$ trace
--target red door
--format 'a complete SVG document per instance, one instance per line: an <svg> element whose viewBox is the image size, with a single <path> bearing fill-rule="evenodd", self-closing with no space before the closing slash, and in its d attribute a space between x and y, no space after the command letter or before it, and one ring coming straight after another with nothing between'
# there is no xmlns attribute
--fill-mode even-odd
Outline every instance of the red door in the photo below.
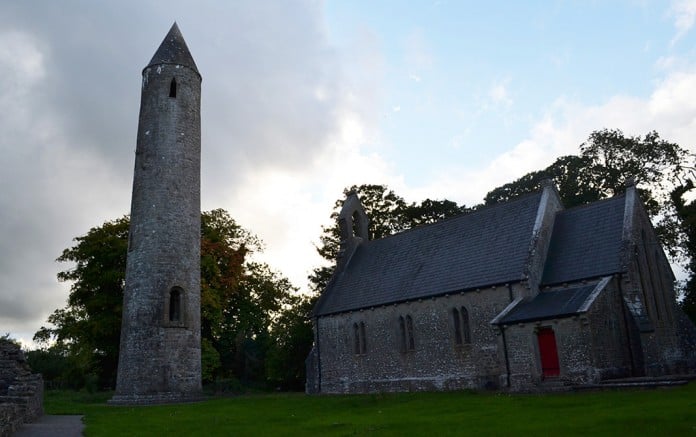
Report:
<svg viewBox="0 0 696 437"><path fill-rule="evenodd" d="M560 375L560 370L555 335L552 328L546 327L544 328L540 328L537 333L542 369L542 373L544 377L556 377Z"/></svg>

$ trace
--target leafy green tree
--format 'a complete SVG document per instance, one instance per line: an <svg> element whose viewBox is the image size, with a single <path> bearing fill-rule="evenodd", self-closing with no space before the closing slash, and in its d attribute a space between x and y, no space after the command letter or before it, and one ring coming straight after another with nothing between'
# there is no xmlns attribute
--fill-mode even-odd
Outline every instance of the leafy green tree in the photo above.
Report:
<svg viewBox="0 0 696 437"><path fill-rule="evenodd" d="M104 223L101 227L93 228L85 235L75 238L76 243L73 247L65 249L57 261L75 263L72 268L58 273L58 280L72 283L66 307L55 311L48 317L48 321L54 328L42 327L34 336L35 341L46 344L52 339L71 361L74 380L80 380L82 375L97 374L102 385L113 386L118 362L118 353L120 334L120 325L124 284L129 222L127 216L122 218Z"/></svg>
<svg viewBox="0 0 696 437"><path fill-rule="evenodd" d="M404 227L409 228L421 225L432 223L470 211L471 209L464 206L460 206L455 202L448 200L432 200L428 198L423 201L419 204L413 203L404 208L402 212L403 219L407 225Z"/></svg>
<svg viewBox="0 0 696 437"><path fill-rule="evenodd" d="M459 206L454 202L447 200L433 200L427 199L419 204L413 203L409 206L403 198L384 185L376 185L369 184L358 186L354 185L343 190L344 197L335 201L333 211L330 216L333 224L329 226L323 226L320 238L320 244L317 248L320 255L327 261L329 265L316 268L308 278L312 287L315 292L322 292L332 275L340 244L340 236L337 219L346 196L351 192L355 192L359 197L369 219L368 236L370 240L382 238L422 224L431 223L435 221L457 215L468 210L465 206Z"/></svg>
<svg viewBox="0 0 696 437"><path fill-rule="evenodd" d="M587 183L583 181L588 175L587 171L591 166L591 161L588 157L569 155L560 157L552 164L543 170L531 172L514 181L496 188L488 193L483 201L487 205L508 201L520 195L538 191L543 180L549 179L553 180L567 208L591 202L604 197L602 189L594 183Z"/></svg>
<svg viewBox="0 0 696 437"><path fill-rule="evenodd" d="M696 188L690 178L682 185L674 189L671 194L680 223L681 230L686 236L686 240L685 245L689 260L687 266L689 277L686 281L682 289L681 306L685 313L696 323L696 200L686 201L683 196Z"/></svg>
<svg viewBox="0 0 696 437"><path fill-rule="evenodd" d="M54 346L42 349L30 350L25 353L32 372L41 374L47 388L79 388L85 384L81 376L77 381L66 379L66 375L69 375L73 366L70 358L60 346L54 344Z"/></svg>
<svg viewBox="0 0 696 437"><path fill-rule="evenodd" d="M267 358L267 376L270 383L279 388L289 390L303 390L305 379L305 361L314 341L310 314L318 296L293 295L284 306L276 318L272 321L271 330L272 337L276 339L275 347L269 350Z"/></svg>
<svg viewBox="0 0 696 437"><path fill-rule="evenodd" d="M235 377L245 381L266 381L266 353L276 347L276 343L283 340L271 335L271 327L274 319L279 316L283 309L292 303L297 291L288 280L270 269L267 265L259 263L248 263L235 295L224 304L225 312L220 334L217 338L213 340L213 344L220 353L222 365L221 377ZM282 336L287 333L277 333Z"/></svg>

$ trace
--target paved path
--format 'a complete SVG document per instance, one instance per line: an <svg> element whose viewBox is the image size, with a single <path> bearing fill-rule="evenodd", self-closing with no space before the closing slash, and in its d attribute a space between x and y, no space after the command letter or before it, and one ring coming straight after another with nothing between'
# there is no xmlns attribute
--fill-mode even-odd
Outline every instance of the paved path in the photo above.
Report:
<svg viewBox="0 0 696 437"><path fill-rule="evenodd" d="M14 435L14 437L81 437L84 427L81 415L45 415L33 423L24 424Z"/></svg>

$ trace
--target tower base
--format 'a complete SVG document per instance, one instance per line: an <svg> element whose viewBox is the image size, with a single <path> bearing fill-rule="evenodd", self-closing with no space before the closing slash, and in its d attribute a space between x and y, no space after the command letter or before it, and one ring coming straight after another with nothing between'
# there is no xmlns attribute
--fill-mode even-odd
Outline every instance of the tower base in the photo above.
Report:
<svg viewBox="0 0 696 437"><path fill-rule="evenodd" d="M161 393L145 394L129 394L121 395L117 394L107 401L107 404L116 406L123 405L152 405L178 403L187 403L198 402L206 399L202 392L198 393L163 392L162 392Z"/></svg>

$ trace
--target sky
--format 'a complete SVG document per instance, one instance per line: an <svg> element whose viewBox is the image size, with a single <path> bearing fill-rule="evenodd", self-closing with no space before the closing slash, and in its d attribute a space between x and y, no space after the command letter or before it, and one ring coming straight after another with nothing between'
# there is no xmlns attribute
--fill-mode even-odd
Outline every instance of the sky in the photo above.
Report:
<svg viewBox="0 0 696 437"><path fill-rule="evenodd" d="M476 2L472 1L181 1L4 0L0 6L0 335L7 333L26 344L54 310L65 306L70 284L58 283L55 274L71 266L54 261L76 236L129 212L142 70L176 20L202 75L202 209L225 208L237 222L264 240L266 250L259 257L306 292L308 273L322 262L315 249L323 225L330 225L330 212L346 186L365 183L386 184L409 202L444 198L468 205L478 204L489 190L552 163L558 156L575 153L593 130L620 128L628 135L642 135L651 131L696 152L696 0Z"/></svg>

